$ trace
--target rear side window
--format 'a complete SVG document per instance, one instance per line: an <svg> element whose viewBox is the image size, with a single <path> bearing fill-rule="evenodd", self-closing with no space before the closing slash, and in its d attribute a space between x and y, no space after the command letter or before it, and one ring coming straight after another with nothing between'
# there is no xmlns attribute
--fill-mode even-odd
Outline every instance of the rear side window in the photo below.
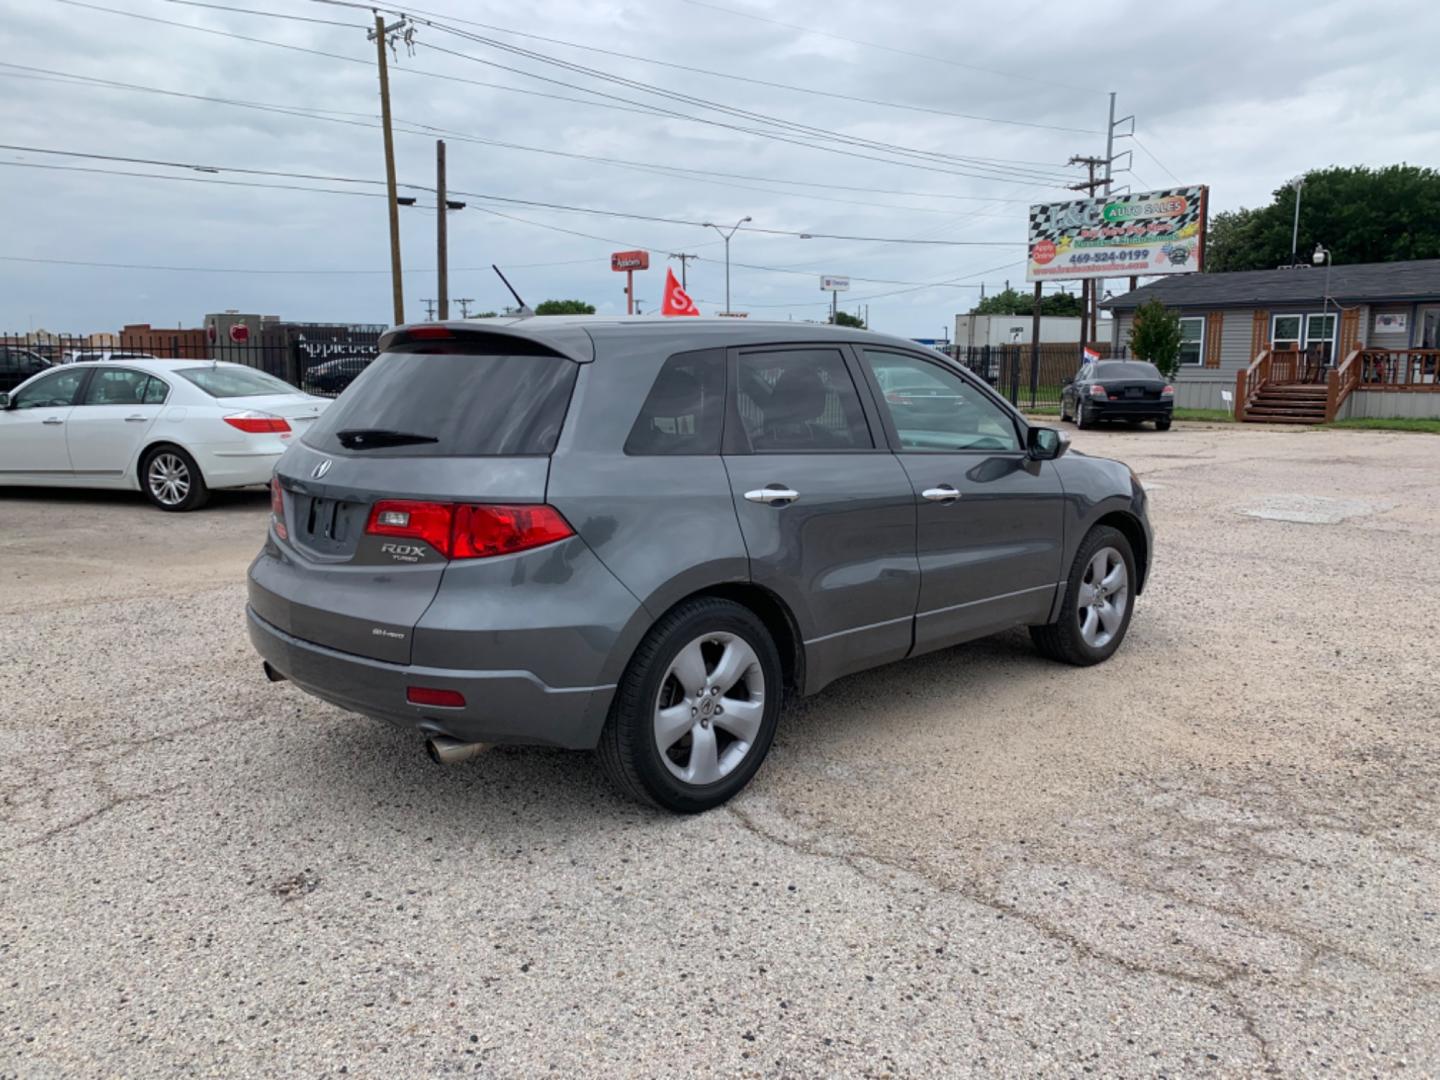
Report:
<svg viewBox="0 0 1440 1080"><path fill-rule="evenodd" d="M295 394L300 392L295 387L262 371L237 367L210 366L179 369L176 373L214 398L230 398L282 394Z"/></svg>
<svg viewBox="0 0 1440 1080"><path fill-rule="evenodd" d="M704 455L720 453L724 407L725 355L720 349L674 355L663 365L652 386L625 444L625 453L633 455Z"/></svg>
<svg viewBox="0 0 1440 1080"><path fill-rule="evenodd" d="M325 453L363 450L367 455L393 457L471 457L548 455L554 450L568 406L579 365L554 354L534 355L445 352L387 352L372 362L306 432L302 442Z"/></svg>
<svg viewBox="0 0 1440 1080"><path fill-rule="evenodd" d="M860 399L840 351L832 349L798 349L741 353L738 366L737 410L752 452L789 452L870 449L874 446Z"/></svg>

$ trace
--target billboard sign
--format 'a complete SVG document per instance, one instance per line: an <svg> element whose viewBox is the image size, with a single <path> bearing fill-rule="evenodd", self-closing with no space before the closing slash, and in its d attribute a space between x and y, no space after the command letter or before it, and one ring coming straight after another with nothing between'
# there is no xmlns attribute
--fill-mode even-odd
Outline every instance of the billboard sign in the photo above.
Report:
<svg viewBox="0 0 1440 1080"><path fill-rule="evenodd" d="M612 271L626 271L645 270L649 268L649 252L642 250L613 253L611 257Z"/></svg>
<svg viewBox="0 0 1440 1080"><path fill-rule="evenodd" d="M820 279L820 289L823 291L830 291L834 292L843 291L848 291L850 286L850 279L846 276L823 275Z"/></svg>
<svg viewBox="0 0 1440 1080"><path fill-rule="evenodd" d="M1207 187L1192 186L1113 197L1031 206L1029 217L1027 281L1066 280L1138 275L1148 276L1202 271L1206 225Z"/></svg>

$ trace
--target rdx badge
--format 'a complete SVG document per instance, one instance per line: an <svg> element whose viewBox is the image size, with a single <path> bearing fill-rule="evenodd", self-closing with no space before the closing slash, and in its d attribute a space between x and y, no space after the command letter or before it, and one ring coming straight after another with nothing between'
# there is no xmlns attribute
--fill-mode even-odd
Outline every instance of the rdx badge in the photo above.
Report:
<svg viewBox="0 0 1440 1080"><path fill-rule="evenodd" d="M422 546L386 542L380 545L380 553L387 554L398 561L415 562L429 553L426 548Z"/></svg>

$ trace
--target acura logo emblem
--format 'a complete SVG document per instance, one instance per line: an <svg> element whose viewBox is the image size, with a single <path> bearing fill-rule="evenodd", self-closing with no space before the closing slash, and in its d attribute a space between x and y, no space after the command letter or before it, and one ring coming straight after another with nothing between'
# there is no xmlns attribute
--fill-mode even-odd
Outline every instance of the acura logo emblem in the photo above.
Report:
<svg viewBox="0 0 1440 1080"><path fill-rule="evenodd" d="M332 463L331 459L326 459L316 465L311 474L313 479L319 480L326 476L331 467Z"/></svg>

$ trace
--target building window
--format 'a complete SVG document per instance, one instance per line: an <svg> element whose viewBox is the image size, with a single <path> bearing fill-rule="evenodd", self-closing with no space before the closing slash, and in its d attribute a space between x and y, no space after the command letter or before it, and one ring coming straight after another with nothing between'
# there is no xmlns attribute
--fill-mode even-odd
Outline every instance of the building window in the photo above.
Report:
<svg viewBox="0 0 1440 1080"><path fill-rule="evenodd" d="M1305 345L1307 350L1318 349L1328 362L1331 362L1336 328L1337 315L1332 314L1311 314L1306 316L1306 336Z"/></svg>
<svg viewBox="0 0 1440 1080"><path fill-rule="evenodd" d="M1188 317L1179 319L1181 338L1179 361L1182 365L1199 365L1203 364L1205 321L1204 317Z"/></svg>
<svg viewBox="0 0 1440 1080"><path fill-rule="evenodd" d="M1271 339L1272 348L1278 350L1284 349L1293 350L1299 349L1302 341L1303 315L1277 315L1273 317Z"/></svg>

